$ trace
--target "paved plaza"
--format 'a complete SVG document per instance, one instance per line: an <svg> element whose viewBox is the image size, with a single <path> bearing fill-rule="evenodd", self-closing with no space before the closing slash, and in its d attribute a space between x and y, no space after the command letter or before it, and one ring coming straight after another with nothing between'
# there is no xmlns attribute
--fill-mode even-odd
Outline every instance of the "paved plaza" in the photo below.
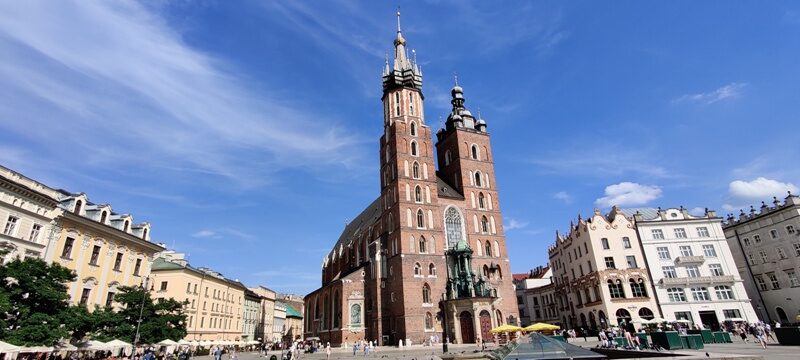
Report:
<svg viewBox="0 0 800 360"><path fill-rule="evenodd" d="M784 360L797 359L800 346L782 346L775 343L769 344L767 349L763 350L759 345L752 342L745 343L739 340L729 344L706 344L703 350L683 350L675 351L676 354L691 355L687 357L673 357L687 360L695 358L707 358L706 353L712 358L736 358L747 359L756 358ZM365 356L362 349L354 357L351 349L336 348L332 350L331 359L362 359L366 358L383 359L414 359L418 360L433 359L440 359L442 354L442 346L415 346L408 348L400 349L396 347L379 347L377 352L372 352L369 356ZM474 345L453 345L449 346L450 354L471 354L478 348ZM580 338L571 340L570 344L588 348L596 347L600 342L590 337L585 341ZM299 359L327 359L324 350L314 354L301 354ZM256 353L240 353L239 358L243 360L265 359ZM275 355L280 359L282 353L278 351L270 351L268 357Z"/></svg>

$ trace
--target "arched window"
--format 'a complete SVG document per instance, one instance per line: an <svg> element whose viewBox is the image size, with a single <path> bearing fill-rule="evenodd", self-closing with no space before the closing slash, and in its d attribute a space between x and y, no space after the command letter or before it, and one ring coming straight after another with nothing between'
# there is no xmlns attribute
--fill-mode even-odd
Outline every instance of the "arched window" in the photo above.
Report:
<svg viewBox="0 0 800 360"><path fill-rule="evenodd" d="M432 263L430 263L429 266L429 275L432 276L436 276L436 268L434 264Z"/></svg>
<svg viewBox="0 0 800 360"><path fill-rule="evenodd" d="M333 319L333 328L339 328L340 324L340 318L339 293L337 290L334 294L332 311Z"/></svg>
<svg viewBox="0 0 800 360"><path fill-rule="evenodd" d="M722 300L730 300L734 299L734 295L732 289L728 286L722 285L720 286L715 286L714 288L716 293L717 299Z"/></svg>
<svg viewBox="0 0 800 360"><path fill-rule="evenodd" d="M621 308L617 310L615 314L617 318L618 323L620 324L627 323L631 321L631 316L629 312L626 310Z"/></svg>
<svg viewBox="0 0 800 360"><path fill-rule="evenodd" d="M124 223L123 230L125 232L127 232L129 228L129 221L126 220Z"/></svg>
<svg viewBox="0 0 800 360"><path fill-rule="evenodd" d="M396 116L399 116L400 114L400 101L399 92L397 93L395 93L395 102Z"/></svg>
<svg viewBox="0 0 800 360"><path fill-rule="evenodd" d="M415 188L415 200L417 203L421 203L423 201L422 198L422 191L420 186L418 184Z"/></svg>
<svg viewBox="0 0 800 360"><path fill-rule="evenodd" d="M147 240L148 229L146 228L144 229L143 230L142 239Z"/></svg>
<svg viewBox="0 0 800 360"><path fill-rule="evenodd" d="M415 122L411 122L410 128L410 132L411 136L417 136L417 127Z"/></svg>
<svg viewBox="0 0 800 360"><path fill-rule="evenodd" d="M474 177L475 186L479 187L482 186L481 183L481 173L479 172L475 172Z"/></svg>
<svg viewBox="0 0 800 360"><path fill-rule="evenodd" d="M498 266L495 268L496 276L500 279L504 278L503 277L501 269L498 264Z"/></svg>
<svg viewBox="0 0 800 360"><path fill-rule="evenodd" d="M107 213L106 211L102 211L101 213L100 222L104 224L105 224L107 217Z"/></svg>
<svg viewBox="0 0 800 360"><path fill-rule="evenodd" d="M409 113L412 115L414 115L414 102L413 93L409 93L409 99L408 97L409 105Z"/></svg>
<svg viewBox="0 0 800 360"><path fill-rule="evenodd" d="M417 145L416 141L411 141L411 155L414 156L418 156L418 152Z"/></svg>
<svg viewBox="0 0 800 360"><path fill-rule="evenodd" d="M423 209L419 209L417 213L417 227L420 228L424 228L424 214L422 210Z"/></svg>
<svg viewBox="0 0 800 360"><path fill-rule="evenodd" d="M452 157L450 150L447 150L446 149L444 158L445 162L445 166L449 165L451 161L451 155Z"/></svg>
<svg viewBox="0 0 800 360"><path fill-rule="evenodd" d="M420 168L419 163L415 161L413 164L412 169L412 177L415 179L419 179L420 177Z"/></svg>
<svg viewBox="0 0 800 360"><path fill-rule="evenodd" d="M632 277L630 280L629 278L629 283L631 290L632 297L646 297L647 293L643 278L636 279L635 281Z"/></svg>
<svg viewBox="0 0 800 360"><path fill-rule="evenodd" d="M461 215L459 211L454 207L448 207L445 213L445 222L447 241L447 246L452 247L454 246L463 239L463 224Z"/></svg>
<svg viewBox="0 0 800 360"><path fill-rule="evenodd" d="M427 243L424 237L420 237L419 242L419 252L422 253L427 253Z"/></svg>
<svg viewBox="0 0 800 360"><path fill-rule="evenodd" d="M414 268L414 275L416 276L420 276L422 275L421 270L421 265L419 263L415 263Z"/></svg>
<svg viewBox="0 0 800 360"><path fill-rule="evenodd" d="M482 270L483 274L484 277L488 279L490 275L488 266L486 265L484 265Z"/></svg>
<svg viewBox="0 0 800 360"><path fill-rule="evenodd" d="M608 286L611 297L612 298L625 298L625 295L623 286L621 280L617 279L616 281L610 280L607 281Z"/></svg>
<svg viewBox="0 0 800 360"><path fill-rule="evenodd" d="M490 241L486 241L485 245L485 249L484 254L489 257L493 256L492 255L492 249Z"/></svg>
<svg viewBox="0 0 800 360"><path fill-rule="evenodd" d="M472 145L471 150L471 156L473 160L479 160L479 151L477 145Z"/></svg>
<svg viewBox="0 0 800 360"><path fill-rule="evenodd" d="M74 209L74 213L76 214L80 214L82 207L83 203L82 200L77 200Z"/></svg>
<svg viewBox="0 0 800 360"><path fill-rule="evenodd" d="M427 304L431 303L431 290L428 284L424 284L422 289L423 303Z"/></svg>
<svg viewBox="0 0 800 360"><path fill-rule="evenodd" d="M425 329L428 330L433 330L433 317L431 313L429 312L427 312L425 316Z"/></svg>
<svg viewBox="0 0 800 360"><path fill-rule="evenodd" d="M486 216L482 216L481 223L481 232L486 233L490 232L489 231L489 224L488 219Z"/></svg>
<svg viewBox="0 0 800 360"><path fill-rule="evenodd" d="M478 198L478 205L480 209L485 209L485 198L482 192L480 192Z"/></svg>
<svg viewBox="0 0 800 360"><path fill-rule="evenodd" d="M640 308L638 313L640 318L648 320L654 319L654 314L649 308L643 307L641 308Z"/></svg>

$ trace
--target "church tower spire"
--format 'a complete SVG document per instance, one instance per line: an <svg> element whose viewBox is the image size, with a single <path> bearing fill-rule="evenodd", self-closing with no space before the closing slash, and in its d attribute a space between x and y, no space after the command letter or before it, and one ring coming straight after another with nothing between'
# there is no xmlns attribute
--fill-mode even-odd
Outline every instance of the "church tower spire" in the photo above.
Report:
<svg viewBox="0 0 800 360"><path fill-rule="evenodd" d="M399 7L396 14L397 18L397 33L393 43L394 45L394 56L393 63L389 65L388 58L382 74L383 84L383 97L385 98L388 93L398 88L405 88L415 90L422 96L422 73L416 62L416 53L412 50L414 53L414 58L409 58L408 54L407 43L402 33L400 21L400 10Z"/></svg>

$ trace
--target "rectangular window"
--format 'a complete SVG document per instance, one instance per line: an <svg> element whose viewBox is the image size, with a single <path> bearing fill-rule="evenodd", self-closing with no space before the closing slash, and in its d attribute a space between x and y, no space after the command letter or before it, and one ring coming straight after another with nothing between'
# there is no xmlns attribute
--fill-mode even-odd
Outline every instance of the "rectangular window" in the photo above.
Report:
<svg viewBox="0 0 800 360"><path fill-rule="evenodd" d="M631 243L629 237L624 237L622 238L623 242L623 247L627 249L630 249L631 247Z"/></svg>
<svg viewBox="0 0 800 360"><path fill-rule="evenodd" d="M709 264L709 269L712 276L724 276L724 273L721 264Z"/></svg>
<svg viewBox="0 0 800 360"><path fill-rule="evenodd" d="M605 264L607 269L615 269L614 257L605 257Z"/></svg>
<svg viewBox="0 0 800 360"><path fill-rule="evenodd" d="M123 257L123 252L122 254L121 252L116 254L113 270L118 271L120 271Z"/></svg>
<svg viewBox="0 0 800 360"><path fill-rule="evenodd" d="M38 224L33 224L31 231L29 235L29 241L34 242L38 242L39 235L41 231L42 227L42 225Z"/></svg>
<svg viewBox="0 0 800 360"><path fill-rule="evenodd" d="M787 276L790 282L790 286L792 287L796 287L800 286L800 283L794 270L788 270L790 271L786 271Z"/></svg>
<svg viewBox="0 0 800 360"><path fill-rule="evenodd" d="M761 291L767 291L768 289L766 283L763 278L764 277L758 276L756 276L756 281L757 279L758 286Z"/></svg>
<svg viewBox="0 0 800 360"><path fill-rule="evenodd" d="M140 273L142 260L140 259L136 259L134 270L133 274L138 277Z"/></svg>
<svg viewBox="0 0 800 360"><path fill-rule="evenodd" d="M17 224L19 219L18 218L13 216L9 216L6 223L4 231L4 234L10 236L14 236L16 232Z"/></svg>
<svg viewBox="0 0 800 360"><path fill-rule="evenodd" d="M671 259L671 256L668 247L658 247L657 250L658 256L660 260L667 260Z"/></svg>
<svg viewBox="0 0 800 360"><path fill-rule="evenodd" d="M787 225L786 228L787 234L791 235L795 233L795 229L793 225Z"/></svg>
<svg viewBox="0 0 800 360"><path fill-rule="evenodd" d="M86 305L88 302L91 291L91 289L86 288L82 290L82 292L80 300L80 305Z"/></svg>
<svg viewBox="0 0 800 360"><path fill-rule="evenodd" d="M732 319L741 318L741 314L739 310L737 309L724 309L723 311L723 315L725 319Z"/></svg>
<svg viewBox="0 0 800 360"><path fill-rule="evenodd" d="M714 245L704 245L702 246L704 254L707 257L717 257L717 254Z"/></svg>
<svg viewBox="0 0 800 360"><path fill-rule="evenodd" d="M769 277L772 288L773 289L780 289L780 284L776 275L774 274L776 273L769 273L768 276Z"/></svg>
<svg viewBox="0 0 800 360"><path fill-rule="evenodd" d="M677 274L676 270L674 266L662 266L662 268L663 274L665 278L677 278Z"/></svg>
<svg viewBox="0 0 800 360"><path fill-rule="evenodd" d="M755 242L756 243L760 243L761 241L760 235L754 235L753 238Z"/></svg>
<svg viewBox="0 0 800 360"><path fill-rule="evenodd" d="M679 239L684 239L688 237L684 228L676 228L674 229L675 237Z"/></svg>
<svg viewBox="0 0 800 360"><path fill-rule="evenodd" d="M687 274L690 277L699 277L700 275L699 267L696 265L686 266Z"/></svg>
<svg viewBox="0 0 800 360"><path fill-rule="evenodd" d="M698 237L702 237L705 238L710 237L707 227L698 227L697 229Z"/></svg>
<svg viewBox="0 0 800 360"><path fill-rule="evenodd" d="M662 230L660 229L652 229L651 232L654 239L664 239L664 235Z"/></svg>
<svg viewBox="0 0 800 360"><path fill-rule="evenodd" d="M692 294L693 300L696 301L710 301L711 299L710 294L707 289L708 288L704 288L700 287L701 288L692 288L690 289Z"/></svg>
<svg viewBox="0 0 800 360"><path fill-rule="evenodd" d="M693 256L693 254L692 250L690 246L680 246L679 249L682 257L683 256Z"/></svg>
<svg viewBox="0 0 800 360"><path fill-rule="evenodd" d="M166 281L162 281L160 285L160 291L166 291L167 289L168 282Z"/></svg>
<svg viewBox="0 0 800 360"><path fill-rule="evenodd" d="M187 286L186 292L189 293L191 293L191 283L188 283Z"/></svg>
<svg viewBox="0 0 800 360"><path fill-rule="evenodd" d="M766 252L762 250L762 251L759 252L762 262L763 263L767 263L769 261L768 256Z"/></svg>
<svg viewBox="0 0 800 360"><path fill-rule="evenodd" d="M630 268L638 268L637 263L635 256L629 255L627 256L626 257L626 261L629 269Z"/></svg>
<svg viewBox="0 0 800 360"><path fill-rule="evenodd" d="M769 231L771 239L776 239L778 236L778 231L774 229L772 229Z"/></svg>
<svg viewBox="0 0 800 360"><path fill-rule="evenodd" d="M788 257L782 247L777 247L776 250L777 256L778 254L779 259L787 259Z"/></svg>
<svg viewBox="0 0 800 360"><path fill-rule="evenodd" d="M601 240L602 248L605 250L609 249L609 243L607 238L602 238Z"/></svg>
<svg viewBox="0 0 800 360"><path fill-rule="evenodd" d="M756 263L756 261L754 255L752 253L748 253L747 255L750 265L755 265Z"/></svg>
<svg viewBox="0 0 800 360"><path fill-rule="evenodd" d="M93 265L97 266L101 249L102 248L98 245L93 246L93 250L90 258L89 265Z"/></svg>
<svg viewBox="0 0 800 360"><path fill-rule="evenodd" d="M65 241L65 243L64 247L62 251L61 257L66 259L70 259L71 258L71 254L73 247L75 238L67 237Z"/></svg>
<svg viewBox="0 0 800 360"><path fill-rule="evenodd" d="M795 253L796 256L799 257L800 257L800 243L794 243L793 246Z"/></svg>
<svg viewBox="0 0 800 360"><path fill-rule="evenodd" d="M107 297L105 305L107 307L111 307L113 306L114 296L114 292L108 292L107 295Z"/></svg>
<svg viewBox="0 0 800 360"><path fill-rule="evenodd" d="M683 289L681 288L669 288L668 290L667 288L668 297L670 302L686 302L687 300L686 295Z"/></svg>

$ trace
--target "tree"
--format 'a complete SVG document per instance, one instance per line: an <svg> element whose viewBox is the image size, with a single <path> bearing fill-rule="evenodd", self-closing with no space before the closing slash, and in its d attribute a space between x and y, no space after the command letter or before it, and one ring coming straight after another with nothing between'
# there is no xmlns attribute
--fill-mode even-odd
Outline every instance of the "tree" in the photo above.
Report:
<svg viewBox="0 0 800 360"><path fill-rule="evenodd" d="M71 270L58 264L48 264L39 258L18 259L18 258L0 266L0 326L0 339L20 346L53 345L61 339L71 336L68 327L61 325L72 320L66 284L75 280L75 275Z"/></svg>
<svg viewBox="0 0 800 360"><path fill-rule="evenodd" d="M115 301L121 305L121 309L117 312L111 312L107 309L98 309L93 313L94 321L93 325L92 338L102 341L117 339L132 342L136 332L136 326L141 311L141 319L139 343L153 344L165 339L179 340L186 336L186 316L183 311L186 303L177 301L173 299L160 299L155 303L150 296L150 293L139 287L121 287L115 297Z"/></svg>

